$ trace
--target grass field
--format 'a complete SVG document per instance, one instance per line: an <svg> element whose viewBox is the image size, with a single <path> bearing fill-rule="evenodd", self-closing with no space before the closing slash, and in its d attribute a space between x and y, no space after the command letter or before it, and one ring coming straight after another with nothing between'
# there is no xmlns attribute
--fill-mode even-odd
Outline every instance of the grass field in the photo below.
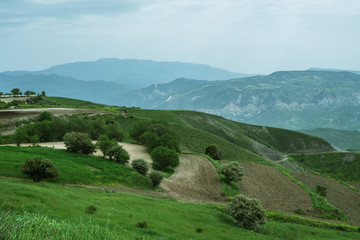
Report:
<svg viewBox="0 0 360 240"><path fill-rule="evenodd" d="M55 232L50 239L107 239L114 239L114 235L118 239L260 239L356 239L360 237L358 232L347 232L325 229L319 229L303 225L281 222L287 219L284 216L280 222L271 220L264 226L259 234L236 226L231 218L224 212L224 208L212 205L180 203L175 201L128 194L124 194L64 186L52 183L40 183L22 182L0 179L0 193L5 204L1 210L12 209L13 216L34 223L30 225L20 225L18 232L26 237L16 239L27 239L26 236L35 234L48 235ZM87 207L92 205L98 209L92 215L85 213ZM140 228L135 225L145 222L147 223L147 228ZM16 222L9 217L9 221ZM97 238L97 234L102 237Z"/></svg>
<svg viewBox="0 0 360 240"><path fill-rule="evenodd" d="M308 154L303 155L296 154L288 155L303 165L309 168L314 171L330 176L338 180L347 181L356 181L360 182L360 154L356 153L343 153L339 152L335 153Z"/></svg>
<svg viewBox="0 0 360 240"><path fill-rule="evenodd" d="M64 150L59 150L42 147L12 147L0 146L0 175L5 176L21 178L28 178L20 172L21 167L27 158L31 158L40 157L52 161L57 168L58 168L59 176L53 179L50 179L46 181L61 183L82 184L95 185L121 185L145 189L149 189L152 188L149 179L139 174L131 168L118 163L112 162L107 159L80 154L70 153Z"/></svg>

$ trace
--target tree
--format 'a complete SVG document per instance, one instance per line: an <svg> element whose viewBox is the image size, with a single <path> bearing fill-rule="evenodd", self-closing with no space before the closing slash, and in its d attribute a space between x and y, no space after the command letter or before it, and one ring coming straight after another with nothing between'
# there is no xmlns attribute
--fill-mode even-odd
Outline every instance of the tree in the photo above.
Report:
<svg viewBox="0 0 360 240"><path fill-rule="evenodd" d="M28 96L33 95L37 94L36 93L32 91L26 90L28 91L25 91L24 95Z"/></svg>
<svg viewBox="0 0 360 240"><path fill-rule="evenodd" d="M13 88L11 91L13 95L18 95L20 91L20 89L18 88Z"/></svg>
<svg viewBox="0 0 360 240"><path fill-rule="evenodd" d="M89 154L95 152L95 146L92 142L88 134L84 133L76 132L73 132L65 134L64 139L64 143L68 151L78 153Z"/></svg>
<svg viewBox="0 0 360 240"><path fill-rule="evenodd" d="M0 96L4 95L3 94L3 92L0 92Z"/></svg>
<svg viewBox="0 0 360 240"><path fill-rule="evenodd" d="M167 148L162 146L159 146L154 149L153 150L150 155L153 161L153 167L156 169L160 170L164 170L169 167L175 167L179 165L179 154L176 152Z"/></svg>
<svg viewBox="0 0 360 240"><path fill-rule="evenodd" d="M96 144L96 146L103 154L104 159L108 153L108 151L112 148L117 145L117 142L112 141L105 135L101 135L98 140Z"/></svg>
<svg viewBox="0 0 360 240"><path fill-rule="evenodd" d="M254 231L258 231L261 225L266 223L266 212L260 204L257 199L251 199L244 196L240 194L233 198L230 204L227 208L229 212L237 221L240 226Z"/></svg>
<svg viewBox="0 0 360 240"><path fill-rule="evenodd" d="M155 171L153 171L149 173L149 177L154 187L157 187L161 182L163 178L164 177L162 173Z"/></svg>
<svg viewBox="0 0 360 240"><path fill-rule="evenodd" d="M107 125L106 134L109 138L110 139L115 139L120 142L122 141L124 137L124 133L121 130L120 124L116 122L112 124Z"/></svg>
<svg viewBox="0 0 360 240"><path fill-rule="evenodd" d="M132 161L131 166L139 173L145 176L147 173L149 169L148 163L145 160L141 159L136 159Z"/></svg>
<svg viewBox="0 0 360 240"><path fill-rule="evenodd" d="M216 160L220 160L220 156L217 146L214 144L210 145L205 149L205 154Z"/></svg>
<svg viewBox="0 0 360 240"><path fill-rule="evenodd" d="M45 97L46 95L45 91L42 91L41 96Z"/></svg>
<svg viewBox="0 0 360 240"><path fill-rule="evenodd" d="M242 168L239 163L235 162L234 163L226 164L225 164L219 168L219 173L225 176L225 181L228 185L232 181L239 181L241 180L243 175L244 175L244 172Z"/></svg>
<svg viewBox="0 0 360 240"><path fill-rule="evenodd" d="M53 118L51 113L46 111L43 111L39 116L39 121L44 121L46 120L51 121Z"/></svg>
<svg viewBox="0 0 360 240"><path fill-rule="evenodd" d="M321 185L317 185L316 188L316 193L323 197L326 197L327 193L327 189L326 187Z"/></svg>
<svg viewBox="0 0 360 240"><path fill-rule="evenodd" d="M115 161L119 163L124 164L128 163L130 156L128 152L121 146L119 145L118 145L111 147L108 151L108 155L111 161L114 158Z"/></svg>
<svg viewBox="0 0 360 240"><path fill-rule="evenodd" d="M27 159L21 169L22 173L26 175L28 175L32 178L34 182L38 182L43 179L48 178L53 178L57 176L58 176L58 171L56 167L55 167L53 163L47 160L44 161L40 158L35 158L33 159Z"/></svg>
<svg viewBox="0 0 360 240"><path fill-rule="evenodd" d="M29 136L28 136L25 128L22 127L17 129L16 130L14 135L15 143L18 145L16 146L20 146L20 143L26 142Z"/></svg>

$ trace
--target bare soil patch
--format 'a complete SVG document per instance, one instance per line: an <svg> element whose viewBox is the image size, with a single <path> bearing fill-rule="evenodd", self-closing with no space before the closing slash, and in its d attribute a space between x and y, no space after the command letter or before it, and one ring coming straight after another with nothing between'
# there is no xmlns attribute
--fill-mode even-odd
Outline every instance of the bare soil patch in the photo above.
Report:
<svg viewBox="0 0 360 240"><path fill-rule="evenodd" d="M223 203L224 199L221 195L221 186L218 174L214 166L205 158L200 156L185 154L180 155L180 165L176 169L174 174L169 178L163 180L160 186L168 195L180 201L193 202L219 203Z"/></svg>
<svg viewBox="0 0 360 240"><path fill-rule="evenodd" d="M241 193L249 197L259 199L262 205L265 209L293 213L297 209L301 209L305 211L312 208L312 202L309 194L298 185L277 169L271 166L253 163L241 163L241 165L244 169L245 173L243 180L238 183Z"/></svg>
<svg viewBox="0 0 360 240"><path fill-rule="evenodd" d="M317 185L321 185L327 187L327 194L326 199L332 204L345 213L353 224L360 224L360 193L359 193L340 183L330 178L308 173L294 173L293 175L294 177L310 187L315 190Z"/></svg>

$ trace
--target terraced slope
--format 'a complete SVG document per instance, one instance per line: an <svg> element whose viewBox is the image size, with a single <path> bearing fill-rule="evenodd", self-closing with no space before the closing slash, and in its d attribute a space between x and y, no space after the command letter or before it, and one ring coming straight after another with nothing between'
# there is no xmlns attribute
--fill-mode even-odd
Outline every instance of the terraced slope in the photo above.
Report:
<svg viewBox="0 0 360 240"><path fill-rule="evenodd" d="M244 168L245 174L242 180L238 183L241 193L249 197L259 199L262 205L265 209L293 213L297 209L301 209L304 211L312 207L312 202L308 193L298 185L274 167L267 165L252 163L241 163L241 166Z"/></svg>
<svg viewBox="0 0 360 240"><path fill-rule="evenodd" d="M360 224L360 193L359 193L340 183L330 178L324 177L319 175L307 173L293 173L294 177L310 187L315 190L317 185L321 185L327 187L327 194L326 199L335 206L346 214L351 222L358 225Z"/></svg>

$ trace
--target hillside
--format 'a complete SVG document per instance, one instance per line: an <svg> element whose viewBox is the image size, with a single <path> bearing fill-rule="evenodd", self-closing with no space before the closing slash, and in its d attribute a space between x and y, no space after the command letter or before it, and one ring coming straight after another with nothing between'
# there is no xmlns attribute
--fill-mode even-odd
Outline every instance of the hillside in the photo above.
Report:
<svg viewBox="0 0 360 240"><path fill-rule="evenodd" d="M36 75L49 75L54 74L66 77L72 77L81 80L91 81L100 80L110 81L120 83L126 85L130 84L136 87L144 87L156 83L165 83L181 77L188 78L208 80L224 80L232 78L236 78L246 76L245 74L237 73L233 73L222 69L216 68L206 65L177 62L159 62L148 60L124 59L107 59L105 58L90 62L80 62L68 63L51 67L51 68L40 71L24 71L4 72L4 74L19 76L22 76L27 74Z"/></svg>
<svg viewBox="0 0 360 240"><path fill-rule="evenodd" d="M359 143L360 135L360 131L358 130L343 130L324 128L316 128L318 129L304 130L300 130L301 132L322 138L324 139L333 145L338 147L343 150L350 151L360 151L360 141Z"/></svg>
<svg viewBox="0 0 360 240"><path fill-rule="evenodd" d="M157 84L125 96L121 101L121 105L134 106L145 108L189 110L200 111L223 116L227 118L252 124L270 126L289 129L311 129L321 127L352 130L360 128L360 116L357 110L360 105L359 96L360 82L360 75L347 72L321 71L289 71L285 72L278 72L265 76L258 76L222 81L201 81L185 79L179 79L167 84Z"/></svg>

